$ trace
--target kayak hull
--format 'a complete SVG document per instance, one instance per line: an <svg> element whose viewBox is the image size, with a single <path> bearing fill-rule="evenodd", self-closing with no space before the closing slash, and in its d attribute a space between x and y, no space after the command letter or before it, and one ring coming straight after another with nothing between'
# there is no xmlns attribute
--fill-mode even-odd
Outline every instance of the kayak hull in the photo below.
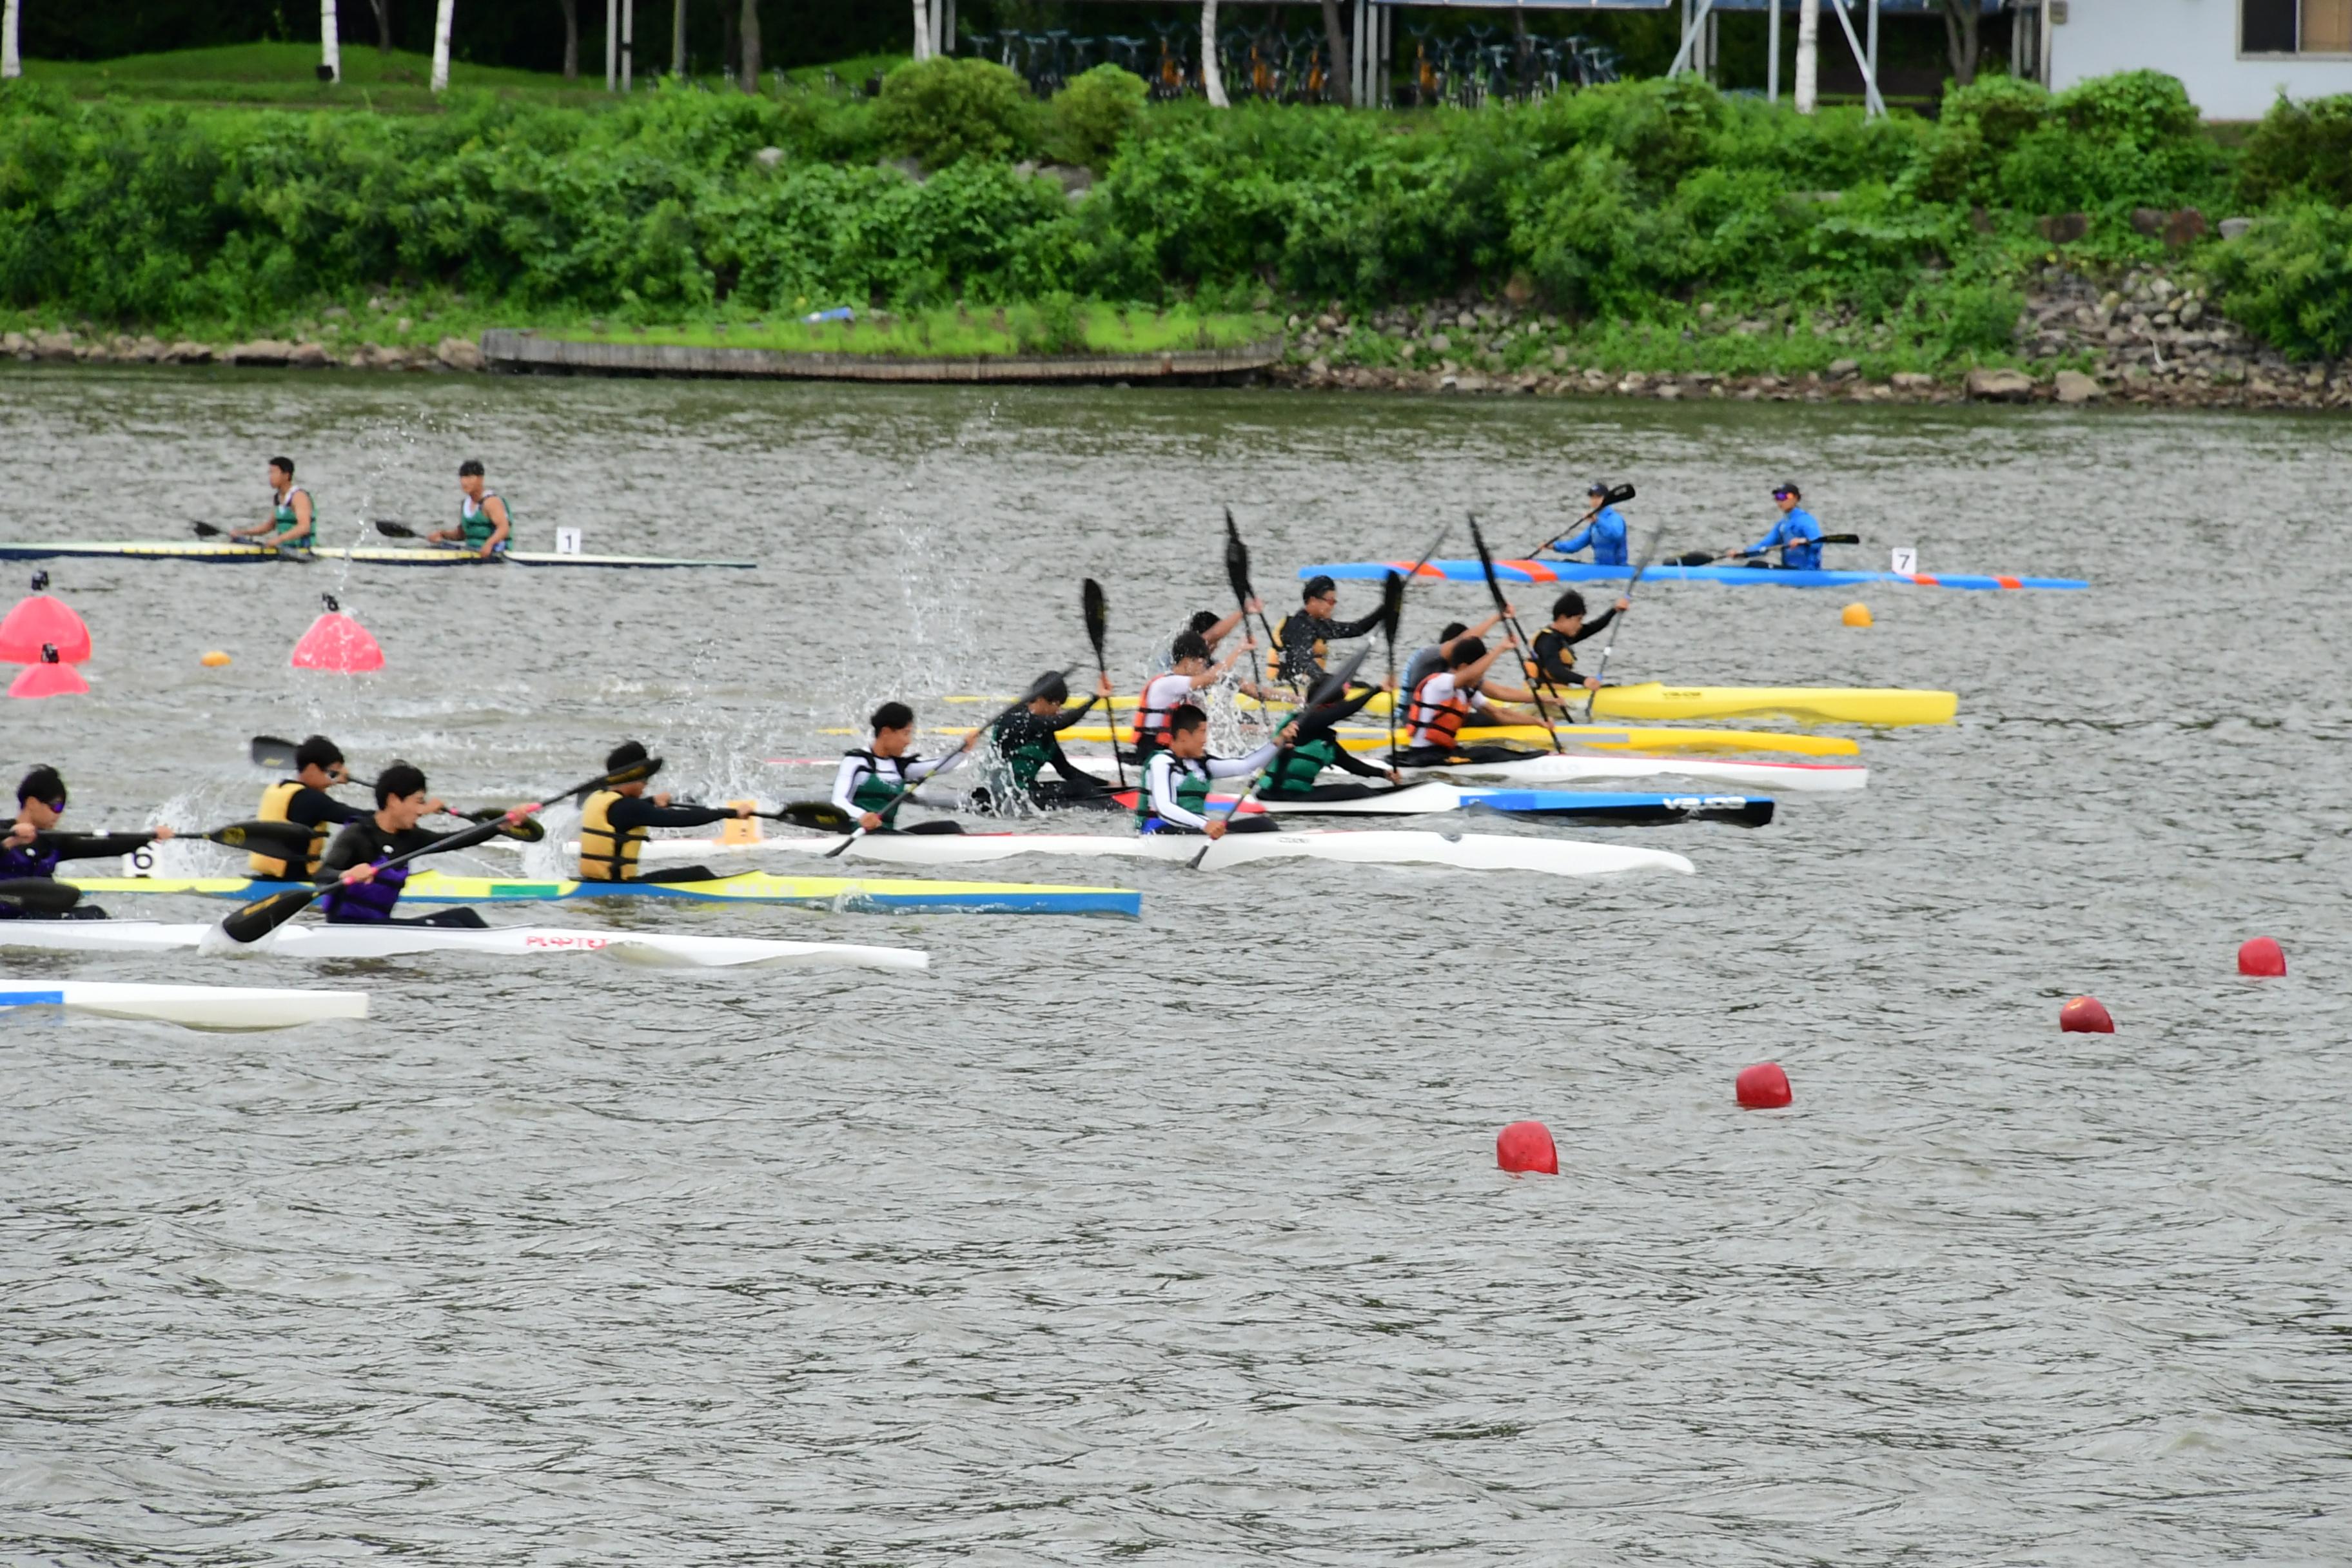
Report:
<svg viewBox="0 0 2352 1568"><path fill-rule="evenodd" d="M0 922L0 946L64 952L149 952L191 951L223 956L280 956L320 960L377 959L421 954L463 953L509 958L591 953L642 967L707 968L754 966L850 967L910 971L927 968L928 957L922 951L873 946L517 926L483 931L392 925L311 925L289 923L252 944L238 944L212 924L100 921Z"/></svg>
<svg viewBox="0 0 2352 1568"><path fill-rule="evenodd" d="M1308 859L1360 864L1448 866L1466 869L1519 870L1570 877L1617 875L1643 869L1692 873L1692 862L1678 854L1645 848L1535 837L1391 830L1253 833L1228 835L1213 845L1202 869L1278 859ZM1192 835L982 833L946 835L868 835L855 841L846 855L888 864L932 866L982 864L1028 854L1190 863L1210 841ZM840 844L836 837L768 840L768 848L820 855Z"/></svg>
<svg viewBox="0 0 2352 1568"><path fill-rule="evenodd" d="M1775 795L1853 792L1866 787L1869 771L1865 765L1848 763L1600 755L1569 752L1531 756L1508 763L1404 771L1408 778L1544 784L1679 778ZM1074 766L1099 777L1113 777L1113 765L1108 758L1073 758Z"/></svg>
<svg viewBox="0 0 2352 1568"><path fill-rule="evenodd" d="M28 1007L55 1007L68 1012L113 1018L167 1022L195 1029L225 1031L273 1029L327 1020L354 1020L368 1017L369 999L365 993L84 982L63 982L41 985L0 984L0 1012ZM58 922L84 926L100 922Z"/></svg>
<svg viewBox="0 0 2352 1568"><path fill-rule="evenodd" d="M1870 689L1667 686L1654 681L1601 688L1597 693L1580 694L1576 711L1582 712L1582 695L1593 697L1596 717L1613 719L1696 721L1781 714L1810 721L1857 723L1889 727L1949 722L1957 713L1957 693L1916 689ZM1704 730L1599 731L1576 722L1557 721L1556 728L1562 742L1606 749L1769 749L1840 755L1858 750L1850 741L1841 748L1776 743L1795 739L1768 732ZM1540 725L1465 727L1464 739L1527 739L1549 746L1551 733ZM1061 732L1065 740L1108 741L1110 731L1102 724L1079 724ZM1383 693L1368 701L1360 711L1369 715L1386 714L1391 700Z"/></svg>
<svg viewBox="0 0 2352 1568"><path fill-rule="evenodd" d="M1562 742L1601 750L1648 752L1686 750L1718 752L1754 751L1811 756L1848 756L1859 753L1859 744L1849 737L1784 731L1704 728L1592 726L1562 721L1558 726ZM1537 725L1465 730L1465 740L1520 738L1549 745L1549 733ZM1106 725L1081 723L1060 732L1062 740L1109 742L1113 731ZM1350 750L1361 750L1388 744L1386 733L1347 736ZM1380 715L1389 711L1389 698L1380 695L1366 705L1365 713ZM1243 710L1255 710L1261 705L1246 698L1236 700ZM960 737L967 731L943 726L933 732ZM986 699L950 698L950 702L993 700ZM1129 743L1126 731L1118 733L1121 745ZM1122 700L1122 708L1132 709L1132 700Z"/></svg>
<svg viewBox="0 0 2352 1568"><path fill-rule="evenodd" d="M1798 570L1720 563L1692 566L1652 564L1643 573L1643 582L1673 581L1790 587L1845 587L1886 584L1982 591L2084 591L2091 585L2084 580L1979 574L1902 574L1874 571ZM1634 568L1561 560L1498 560L1495 563L1496 580L1512 584L1622 581L1631 580ZM1340 581L1382 581L1391 570L1402 576L1413 574L1412 561L1313 563L1297 570L1301 581L1323 574ZM1479 561L1470 560L1430 560L1417 573L1421 578L1475 583L1486 581Z"/></svg>
<svg viewBox="0 0 2352 1568"><path fill-rule="evenodd" d="M282 551L271 545L239 542L192 541L87 542L83 541L0 543L0 560L110 559L212 563L304 563L319 560L368 565L414 567L518 566L621 569L756 569L756 563L749 560L674 558L662 556L509 551L485 559L473 551L440 547L323 546L309 550Z"/></svg>

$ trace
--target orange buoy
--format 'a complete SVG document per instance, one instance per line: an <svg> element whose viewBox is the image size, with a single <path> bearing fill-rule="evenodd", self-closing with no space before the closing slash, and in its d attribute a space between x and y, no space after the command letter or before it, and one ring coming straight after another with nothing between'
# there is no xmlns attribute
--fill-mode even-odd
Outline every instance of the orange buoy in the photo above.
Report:
<svg viewBox="0 0 2352 1568"><path fill-rule="evenodd" d="M386 662L379 644L355 619L341 612L334 596L322 595L325 610L303 635L293 649L290 661L293 667L339 673L363 673L382 668Z"/></svg>
<svg viewBox="0 0 2352 1568"><path fill-rule="evenodd" d="M2284 976L2287 972L2281 944L2269 936L2259 936L2247 941L2238 949L2237 961L2239 973L2244 975L2263 977Z"/></svg>
<svg viewBox="0 0 2352 1568"><path fill-rule="evenodd" d="M1870 627L1874 623L1874 616L1866 605L1857 602L1845 605L1842 613L1842 624L1849 627Z"/></svg>
<svg viewBox="0 0 2352 1568"><path fill-rule="evenodd" d="M1509 1173L1559 1173L1556 1146L1548 1128L1538 1121L1524 1121L1512 1123L1501 1130L1496 1138L1496 1158L1499 1168Z"/></svg>
<svg viewBox="0 0 2352 1568"><path fill-rule="evenodd" d="M1787 1107L1792 1102L1792 1091L1785 1072L1777 1063L1767 1062L1745 1068L1738 1076L1735 1088L1738 1103L1744 1109L1776 1109Z"/></svg>
<svg viewBox="0 0 2352 1568"><path fill-rule="evenodd" d="M200 658L200 663L203 667L210 668L226 667L231 663L231 656L224 650L214 649L205 652Z"/></svg>
<svg viewBox="0 0 2352 1568"><path fill-rule="evenodd" d="M2064 1004L2060 1016L2061 1032L2111 1034L2115 1032L2114 1022L2106 1008L2095 998L2082 994Z"/></svg>
<svg viewBox="0 0 2352 1568"><path fill-rule="evenodd" d="M35 700L64 695L83 694L89 690L88 684L72 666L62 661L53 644L40 649L41 661L28 664L11 684L7 695L13 699Z"/></svg>
<svg viewBox="0 0 2352 1568"><path fill-rule="evenodd" d="M48 585L48 574L42 571L31 578L32 595L17 603L0 621L0 660L30 665L44 663L44 647L55 648L58 662L70 665L85 662L91 657L91 642L86 624L68 605L42 591Z"/></svg>

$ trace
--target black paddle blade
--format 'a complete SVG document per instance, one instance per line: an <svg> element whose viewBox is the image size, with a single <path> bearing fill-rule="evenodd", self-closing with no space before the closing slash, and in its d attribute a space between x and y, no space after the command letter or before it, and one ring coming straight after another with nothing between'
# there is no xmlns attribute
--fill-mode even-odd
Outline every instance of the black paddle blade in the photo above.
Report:
<svg viewBox="0 0 2352 1568"><path fill-rule="evenodd" d="M226 531L215 525L199 521L192 524L194 535L200 539L211 539L222 537Z"/></svg>
<svg viewBox="0 0 2352 1568"><path fill-rule="evenodd" d="M1391 569L1385 575L1382 591L1381 624L1384 637L1392 655L1401 625L1405 586L1403 578Z"/></svg>
<svg viewBox="0 0 2352 1568"><path fill-rule="evenodd" d="M1305 701L1307 709L1331 705L1343 700L1369 653L1369 647L1360 647L1339 668L1328 672L1318 678Z"/></svg>
<svg viewBox="0 0 2352 1568"><path fill-rule="evenodd" d="M274 856L289 850L304 851L315 832L311 827L291 822L253 820L199 834L182 834L181 837L194 837L233 848L254 847Z"/></svg>
<svg viewBox="0 0 2352 1568"><path fill-rule="evenodd" d="M290 771L295 767L296 742L276 736L257 735L251 738L249 750L252 762L257 765L267 769Z"/></svg>
<svg viewBox="0 0 2352 1568"><path fill-rule="evenodd" d="M1225 551L1225 563L1230 584L1238 605L1246 604L1251 595L1249 582L1249 559L1247 548L1236 532L1232 531L1230 513L1228 519L1229 532Z"/></svg>
<svg viewBox="0 0 2352 1568"><path fill-rule="evenodd" d="M1087 635L1096 655L1098 666L1104 662L1108 618L1107 597L1101 585L1096 579L1088 578L1082 583L1082 610Z"/></svg>
<svg viewBox="0 0 2352 1568"><path fill-rule="evenodd" d="M1822 534L1814 542L1821 544L1857 545L1864 542L1858 534L1843 533L1842 534Z"/></svg>
<svg viewBox="0 0 2352 1568"><path fill-rule="evenodd" d="M311 902L320 889L295 889L274 894L233 911L221 922L225 935L243 946L261 940Z"/></svg>
<svg viewBox="0 0 2352 1568"><path fill-rule="evenodd" d="M1670 563L1685 567L1701 566L1711 563L1716 558L1711 552L1701 551L1691 551L1674 558Z"/></svg>
<svg viewBox="0 0 2352 1568"><path fill-rule="evenodd" d="M414 530L394 520L377 519L372 521L372 526L383 536L398 539L414 539L419 537Z"/></svg>
<svg viewBox="0 0 2352 1568"><path fill-rule="evenodd" d="M1610 489L1604 495L1603 504L1612 506L1634 499L1637 493L1635 486L1631 483L1626 483Z"/></svg>
<svg viewBox="0 0 2352 1568"><path fill-rule="evenodd" d="M46 878L24 878L0 880L0 900L6 900L29 912L42 914L58 914L72 910L81 899L80 889Z"/></svg>
<svg viewBox="0 0 2352 1568"><path fill-rule="evenodd" d="M830 801L786 803L776 814L761 814L797 826L822 832L845 833L856 827L857 819L854 815Z"/></svg>

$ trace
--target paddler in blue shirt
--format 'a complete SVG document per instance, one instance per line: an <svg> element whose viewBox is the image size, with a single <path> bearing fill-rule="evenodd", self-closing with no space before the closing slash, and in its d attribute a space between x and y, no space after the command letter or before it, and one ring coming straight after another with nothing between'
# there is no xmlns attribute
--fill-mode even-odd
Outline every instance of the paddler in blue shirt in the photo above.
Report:
<svg viewBox="0 0 2352 1568"><path fill-rule="evenodd" d="M1784 483L1775 488L1771 494L1782 515L1762 540L1746 551L1737 552L1741 558L1750 558L1753 564L1764 564L1751 560L1774 548L1782 551L1781 565L1789 569L1817 570L1822 567L1821 524L1801 504L1801 490L1795 483Z"/></svg>
<svg viewBox="0 0 2352 1568"><path fill-rule="evenodd" d="M1559 554L1569 555L1590 545L1592 563L1599 565L1623 565L1628 563L1628 521L1615 507L1605 503L1610 486L1597 479L1588 487L1587 497L1591 505L1589 522L1579 532L1555 542L1552 547Z"/></svg>
<svg viewBox="0 0 2352 1568"><path fill-rule="evenodd" d="M269 459L268 477L272 493L272 511L269 519L250 528L230 531L227 537L233 540L253 538L283 550L312 542L315 516L312 500L306 489L294 485L294 460L281 456Z"/></svg>
<svg viewBox="0 0 2352 1568"><path fill-rule="evenodd" d="M478 458L462 461L457 472L461 497L457 527L427 533L426 542L459 544L486 559L509 548L512 519L500 496L486 490L485 466Z"/></svg>

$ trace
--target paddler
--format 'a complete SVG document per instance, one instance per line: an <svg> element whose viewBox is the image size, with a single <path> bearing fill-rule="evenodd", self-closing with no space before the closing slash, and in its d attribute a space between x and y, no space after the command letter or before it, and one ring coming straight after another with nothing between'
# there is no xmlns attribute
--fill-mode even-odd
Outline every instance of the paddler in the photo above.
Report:
<svg viewBox="0 0 2352 1568"><path fill-rule="evenodd" d="M131 834L59 834L56 830L68 802L68 789L56 768L45 765L31 769L17 784L17 811L7 833L0 838L0 880L54 879L61 860L115 858L132 853L152 842L169 841L174 835L167 826ZM0 898L0 919L32 918L16 900ZM71 908L63 918L105 919L104 911L92 906Z"/></svg>
<svg viewBox="0 0 2352 1568"><path fill-rule="evenodd" d="M946 766L952 759L971 749L987 731L977 727L967 734L958 750L935 759L924 759L908 752L914 739L915 716L908 704L895 700L884 702L871 716L872 739L867 748L847 752L836 774L833 803L855 816L866 832L960 833L961 826L951 821L930 821L900 827L895 818L918 783Z"/></svg>
<svg viewBox="0 0 2352 1568"><path fill-rule="evenodd" d="M1531 693L1489 682L1486 674L1504 648L1487 649L1479 638L1465 638L1453 646L1447 669L1428 675L1413 691L1407 706L1408 747L1391 758L1399 766L1425 767L1465 762L1495 762L1528 754L1516 747L1496 744L1462 745L1458 731L1474 721L1486 725L1544 722L1534 711L1496 706L1493 697L1518 704L1532 701Z"/></svg>
<svg viewBox="0 0 2352 1568"><path fill-rule="evenodd" d="M1588 488L1589 520L1578 533L1554 541L1551 549L1563 556L1590 546L1593 565L1625 565L1628 562L1628 522L1622 513L1606 500L1610 488L1606 481L1595 479Z"/></svg>
<svg viewBox="0 0 2352 1568"><path fill-rule="evenodd" d="M751 816L755 808L749 804L724 807L674 804L669 793L646 794L654 769L639 778L591 793L583 801L579 842L578 879L583 882L641 882L660 884L715 879L717 873L700 865L640 869L640 854L652 828L697 826ZM619 773L647 762L650 754L642 743L631 740L612 750L605 760L606 773Z"/></svg>
<svg viewBox="0 0 2352 1568"><path fill-rule="evenodd" d="M1229 759L1208 756L1208 722L1205 711L1189 702L1179 704L1168 717L1167 744L1154 751L1145 765L1144 787L1140 789L1135 814L1139 832L1147 834L1200 833L1214 840L1227 832L1275 832L1279 826L1269 816L1234 817L1207 810L1213 780L1254 775L1275 760L1279 743L1287 744L1297 737L1296 724L1286 725L1275 741L1263 745L1244 758Z"/></svg>
<svg viewBox="0 0 2352 1568"><path fill-rule="evenodd" d="M1194 692L1215 684L1240 657L1255 647L1255 639L1248 638L1213 666L1210 646L1201 632L1188 630L1178 635L1171 645L1172 669L1148 681L1139 700L1130 735L1134 760L1139 766L1164 744L1170 715L1179 707L1190 702Z"/></svg>
<svg viewBox="0 0 2352 1568"><path fill-rule="evenodd" d="M1550 623L1537 633L1532 640L1532 656L1538 685L1545 692L1563 691L1579 687L1598 690L1598 679L1580 675L1576 666L1574 646L1605 630L1620 612L1630 609L1630 600L1621 595L1597 620L1586 623L1586 604L1580 593L1569 589L1556 600Z"/></svg>
<svg viewBox="0 0 2352 1568"><path fill-rule="evenodd" d="M485 467L478 458L462 461L457 471L461 497L457 524L454 529L436 531L425 535L426 542L459 544L486 559L509 548L511 524L510 514L499 495L486 490Z"/></svg>
<svg viewBox="0 0 2352 1568"><path fill-rule="evenodd" d="M1187 630L1201 636L1208 650L1213 654L1227 636L1244 620L1246 615L1261 613L1262 602L1254 596L1242 607L1223 616L1213 610L1205 609L1195 612L1187 622ZM1173 668L1172 643L1157 656L1154 673L1167 673Z"/></svg>
<svg viewBox="0 0 2352 1568"><path fill-rule="evenodd" d="M335 799L327 792L350 781L343 755L330 738L314 734L301 742L295 751L296 776L265 787L256 815L260 820L291 822L313 829L306 857L299 868L289 868L287 860L256 852L248 854L248 868L255 878L312 879L332 828L366 816L364 809Z"/></svg>
<svg viewBox="0 0 2352 1568"><path fill-rule="evenodd" d="M1747 550L1732 552L1759 567L1768 563L1756 559L1773 548L1781 551L1780 566L1790 569L1819 570L1822 564L1822 528L1818 521L1801 506L1802 492L1793 481L1776 486L1771 496L1782 515L1762 539Z"/></svg>
<svg viewBox="0 0 2352 1568"><path fill-rule="evenodd" d="M228 539L257 538L283 551L312 542L315 519L313 501L308 490L294 484L294 460L282 456L270 458L268 468L272 495L271 518L250 528L229 531Z"/></svg>
<svg viewBox="0 0 2352 1568"><path fill-rule="evenodd" d="M1416 649L1408 658L1402 676L1401 689L1410 694L1426 676L1447 668L1448 651L1457 642L1466 637L1483 637L1501 622L1504 612L1496 612L1472 627L1459 622L1449 622L1442 628L1437 643Z"/></svg>
<svg viewBox="0 0 2352 1568"><path fill-rule="evenodd" d="M450 836L420 828L419 820L438 807L427 791L425 774L413 764L397 760L381 772L375 784L376 809L341 826L320 858L314 882L328 889L318 902L329 923L414 925L484 930L487 922L471 908L449 908L417 917L396 917L394 911L413 869L408 864L386 868L384 861L425 848ZM524 812L509 813L509 822L523 821Z"/></svg>
<svg viewBox="0 0 2352 1568"><path fill-rule="evenodd" d="M1336 620L1339 591L1331 576L1318 574L1302 586L1302 607L1286 617L1276 629L1278 649L1277 678L1303 690L1324 673L1328 644L1363 636L1381 626L1383 613L1380 605L1361 619L1344 623Z"/></svg>
<svg viewBox="0 0 2352 1568"><path fill-rule="evenodd" d="M1318 776L1332 766L1363 778L1381 780L1392 786L1402 783L1397 769L1365 763L1348 751L1334 731L1336 726L1355 714L1382 690L1393 693L1397 688L1393 679L1382 688L1361 688L1335 704L1307 709L1296 721L1292 741L1279 748L1256 792L1263 799L1327 802L1365 799L1386 792L1368 784L1349 783L1318 784Z"/></svg>
<svg viewBox="0 0 2352 1568"><path fill-rule="evenodd" d="M1068 695L1066 680L1057 673L1050 673L1030 689L1037 695L1021 708L998 718L989 734L1008 777L1032 805L1042 809L1117 805L1111 786L1076 767L1062 751L1058 733L1078 723L1098 700L1108 702L1114 693L1108 674L1099 675L1097 691L1075 709L1065 709ZM985 790L973 792L973 803L979 809L994 809ZM1050 780L1039 776L1050 765L1060 776Z"/></svg>

